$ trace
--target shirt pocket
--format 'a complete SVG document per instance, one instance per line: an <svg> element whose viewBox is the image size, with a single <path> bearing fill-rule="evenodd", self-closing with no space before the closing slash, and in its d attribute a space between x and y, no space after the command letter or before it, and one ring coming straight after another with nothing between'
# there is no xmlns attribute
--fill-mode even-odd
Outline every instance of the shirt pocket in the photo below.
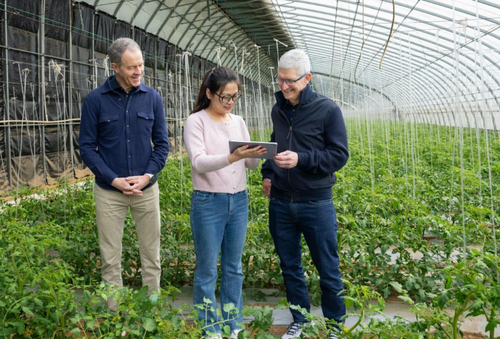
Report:
<svg viewBox="0 0 500 339"><path fill-rule="evenodd" d="M119 134L118 126L119 124L119 118L118 114L101 114L99 118L99 132L100 136L110 138Z"/></svg>
<svg viewBox="0 0 500 339"><path fill-rule="evenodd" d="M155 118L153 112L137 112L137 130L139 134L151 136L154 122Z"/></svg>

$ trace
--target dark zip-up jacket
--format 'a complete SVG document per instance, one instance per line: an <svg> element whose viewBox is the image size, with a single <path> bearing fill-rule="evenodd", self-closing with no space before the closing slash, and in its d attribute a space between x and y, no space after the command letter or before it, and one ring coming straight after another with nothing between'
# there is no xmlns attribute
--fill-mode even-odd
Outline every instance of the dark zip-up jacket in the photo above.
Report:
<svg viewBox="0 0 500 339"><path fill-rule="evenodd" d="M281 91L275 93L277 103L273 106L271 114L273 125L273 131L271 135L271 141L278 143L278 152L291 151L298 153L298 165L291 169L279 168L273 160L267 160L262 167L263 179L271 178L271 197L294 202L323 200L332 198L332 188L336 179L335 172L339 170L346 164L348 157L348 151L347 134L342 113L337 104L330 99L313 91L309 83L301 93L299 105L293 107L284 97ZM292 112L290 120L286 115L285 111Z"/></svg>

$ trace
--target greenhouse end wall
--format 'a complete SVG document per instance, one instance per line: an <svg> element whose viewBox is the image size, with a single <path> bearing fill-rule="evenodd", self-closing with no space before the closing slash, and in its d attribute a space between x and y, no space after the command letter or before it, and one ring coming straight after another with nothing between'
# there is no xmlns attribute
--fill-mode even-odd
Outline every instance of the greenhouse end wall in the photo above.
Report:
<svg viewBox="0 0 500 339"><path fill-rule="evenodd" d="M53 185L62 180L76 180L92 174L81 160L78 144L80 112L83 101L89 92L101 85L111 73L111 67L106 55L108 46L117 37L129 37L137 41L143 51L145 62L144 83L158 91L164 102L172 150L181 149L182 122L187 116L192 106L204 73L215 66L214 62L194 56L189 58L189 69L184 68L186 55L180 48L139 28L117 19L84 3L76 3L70 0L7 0L0 6L1 16L4 20L0 27L2 62L0 97L0 191L8 191L15 187ZM252 80L241 78L249 99L235 107L235 114L244 114L249 126L257 126L259 117L247 115L247 107L256 107L257 93L270 91Z"/></svg>

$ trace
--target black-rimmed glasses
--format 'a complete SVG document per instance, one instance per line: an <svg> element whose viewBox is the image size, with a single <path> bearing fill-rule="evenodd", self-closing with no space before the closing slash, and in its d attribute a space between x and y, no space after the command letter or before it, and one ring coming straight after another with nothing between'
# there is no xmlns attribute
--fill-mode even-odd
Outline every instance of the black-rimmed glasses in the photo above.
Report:
<svg viewBox="0 0 500 339"><path fill-rule="evenodd" d="M277 76L276 75L275 81L280 85L284 83L285 83L289 86L291 86L293 85L300 80L305 77L308 73L304 73L303 75L298 78L294 80L290 79L282 79Z"/></svg>
<svg viewBox="0 0 500 339"><path fill-rule="evenodd" d="M238 92L233 95L226 94L221 96L220 94L216 93L215 93L219 98L221 103L226 104L228 104L231 100L235 103L238 101L241 96L241 94L242 93Z"/></svg>

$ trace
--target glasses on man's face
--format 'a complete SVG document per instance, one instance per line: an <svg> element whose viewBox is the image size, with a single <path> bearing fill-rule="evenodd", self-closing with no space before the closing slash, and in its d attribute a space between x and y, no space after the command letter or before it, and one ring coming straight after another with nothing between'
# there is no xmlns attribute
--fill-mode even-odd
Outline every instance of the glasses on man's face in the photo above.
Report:
<svg viewBox="0 0 500 339"><path fill-rule="evenodd" d="M241 94L242 93L238 92L233 95L226 94L221 96L220 94L216 93L215 93L219 98L220 102L224 104L227 104L232 100L235 104L241 96Z"/></svg>
<svg viewBox="0 0 500 339"><path fill-rule="evenodd" d="M305 77L308 73L304 73L303 75L298 78L294 80L290 79L282 79L277 76L279 75L276 75L275 81L280 85L282 85L284 83L285 83L289 86L291 86L293 85L300 80Z"/></svg>

